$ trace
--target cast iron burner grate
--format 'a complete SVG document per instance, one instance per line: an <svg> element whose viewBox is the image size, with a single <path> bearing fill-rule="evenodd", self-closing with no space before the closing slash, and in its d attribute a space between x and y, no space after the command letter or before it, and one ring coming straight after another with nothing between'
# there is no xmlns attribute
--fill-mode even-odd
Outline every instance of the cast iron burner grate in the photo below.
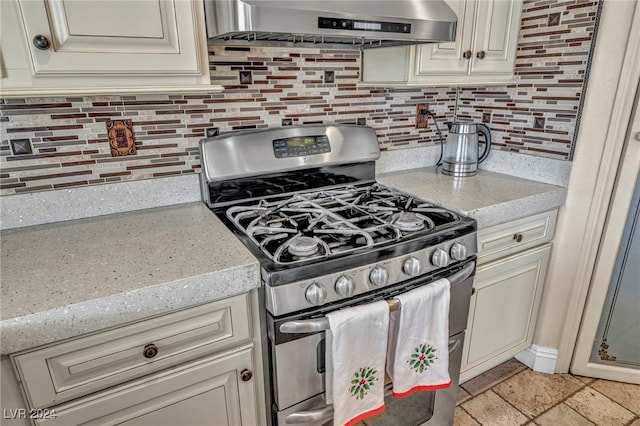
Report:
<svg viewBox="0 0 640 426"><path fill-rule="evenodd" d="M377 184L363 187L347 186L337 189L308 192L245 203L228 208L226 214L236 227L249 237L272 261L283 265L342 255L363 248L369 248L395 242L414 234L432 231L444 225L460 221L460 217L450 211Z"/></svg>

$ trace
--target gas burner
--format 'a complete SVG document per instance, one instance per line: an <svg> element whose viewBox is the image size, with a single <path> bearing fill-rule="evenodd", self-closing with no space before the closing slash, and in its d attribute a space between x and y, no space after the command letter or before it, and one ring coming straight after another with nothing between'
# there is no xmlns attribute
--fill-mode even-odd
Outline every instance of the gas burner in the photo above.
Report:
<svg viewBox="0 0 640 426"><path fill-rule="evenodd" d="M397 214L393 223L403 232L413 232L421 230L425 227L425 223L423 219L416 214L411 212L402 212Z"/></svg>
<svg viewBox="0 0 640 426"><path fill-rule="evenodd" d="M302 236L296 236L291 239L289 243L288 249L289 253L295 256L306 257L313 255L318 252L319 248L318 242L314 239L310 237Z"/></svg>

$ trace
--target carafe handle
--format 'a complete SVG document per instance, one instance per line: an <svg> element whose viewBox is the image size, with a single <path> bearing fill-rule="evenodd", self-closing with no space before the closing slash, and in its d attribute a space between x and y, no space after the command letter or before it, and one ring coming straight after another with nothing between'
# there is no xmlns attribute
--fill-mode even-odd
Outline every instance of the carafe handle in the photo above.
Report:
<svg viewBox="0 0 640 426"><path fill-rule="evenodd" d="M489 154L491 146L491 133L489 127L483 124L479 123L477 125L478 133L484 136L485 142L485 147L483 153L479 156L478 160L478 164L485 160Z"/></svg>

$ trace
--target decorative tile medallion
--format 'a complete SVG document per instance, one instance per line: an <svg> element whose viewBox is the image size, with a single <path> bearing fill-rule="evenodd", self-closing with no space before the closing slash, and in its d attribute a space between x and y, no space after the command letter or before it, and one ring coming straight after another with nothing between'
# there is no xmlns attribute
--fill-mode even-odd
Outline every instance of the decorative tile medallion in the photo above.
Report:
<svg viewBox="0 0 640 426"><path fill-rule="evenodd" d="M560 24L561 13L557 12L559 13L553 13L548 15L548 21L547 25L550 26L556 26Z"/></svg>
<svg viewBox="0 0 640 426"><path fill-rule="evenodd" d="M13 155L27 155L32 154L32 149L31 144L29 139L16 139L10 141L11 151Z"/></svg>
<svg viewBox="0 0 640 426"><path fill-rule="evenodd" d="M328 84L336 82L335 81L335 71L331 70L328 70L324 71L324 83Z"/></svg>
<svg viewBox="0 0 640 426"><path fill-rule="evenodd" d="M252 73L249 69L249 71L240 71L239 74L239 78L240 84L253 84Z"/></svg>

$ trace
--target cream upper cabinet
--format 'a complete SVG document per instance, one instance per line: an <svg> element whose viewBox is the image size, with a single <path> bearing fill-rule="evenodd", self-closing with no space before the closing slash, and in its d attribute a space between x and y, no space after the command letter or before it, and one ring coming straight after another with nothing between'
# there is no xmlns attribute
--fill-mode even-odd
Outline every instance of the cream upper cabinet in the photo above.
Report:
<svg viewBox="0 0 640 426"><path fill-rule="evenodd" d="M522 0L446 0L458 17L458 23L455 42L426 44L407 47L376 49L363 52L363 83L379 83L395 85L432 85L498 83L513 80L514 74L515 55L519 32Z"/></svg>
<svg viewBox="0 0 640 426"><path fill-rule="evenodd" d="M120 1L94 0L2 0L2 50L5 57L2 81L3 96L22 93L29 94L30 89L41 94L48 91L66 93L92 88L108 87L205 86L209 85L206 38L202 0L142 0Z"/></svg>

